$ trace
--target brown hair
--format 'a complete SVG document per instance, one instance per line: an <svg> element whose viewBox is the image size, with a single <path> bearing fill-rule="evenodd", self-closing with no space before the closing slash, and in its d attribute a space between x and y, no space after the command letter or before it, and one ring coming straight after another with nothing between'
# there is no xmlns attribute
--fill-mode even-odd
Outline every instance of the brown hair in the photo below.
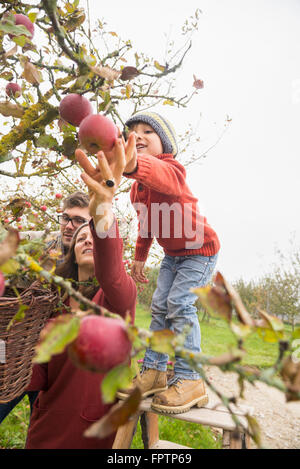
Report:
<svg viewBox="0 0 300 469"><path fill-rule="evenodd" d="M78 290L87 298L91 300L99 289L99 284L94 282L92 278L85 282L81 286L78 282L78 265L76 261L75 252L75 246L78 234L82 228L89 226L88 221L78 227L73 236L71 244L67 254L64 258L63 262L58 265L56 269L55 273L60 276L71 281L72 287L76 290Z"/></svg>
<svg viewBox="0 0 300 469"><path fill-rule="evenodd" d="M63 200L63 210L67 209L68 208L79 207L84 208L89 206L89 199L88 195L82 192L78 191L76 192L71 194Z"/></svg>

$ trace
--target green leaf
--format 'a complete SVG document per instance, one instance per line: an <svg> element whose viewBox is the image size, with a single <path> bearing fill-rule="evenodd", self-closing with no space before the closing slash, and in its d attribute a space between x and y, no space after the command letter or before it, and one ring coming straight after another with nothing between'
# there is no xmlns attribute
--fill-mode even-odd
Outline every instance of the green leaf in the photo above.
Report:
<svg viewBox="0 0 300 469"><path fill-rule="evenodd" d="M168 99L166 99L163 103L163 105L167 105L174 106L174 102L172 100Z"/></svg>
<svg viewBox="0 0 300 469"><path fill-rule="evenodd" d="M57 140L51 136L49 135L44 134L39 136L35 143L37 147L47 148L51 148L57 146L58 144Z"/></svg>
<svg viewBox="0 0 300 469"><path fill-rule="evenodd" d="M232 304L230 296L226 290L218 285L214 286L208 285L204 287L194 288L190 290L197 295L202 305L212 317L221 317L227 321L231 321L232 313Z"/></svg>
<svg viewBox="0 0 300 469"><path fill-rule="evenodd" d="M230 322L230 327L233 333L239 338L245 339L247 336L253 332L250 326L248 325L243 324L239 323L237 324L233 322Z"/></svg>
<svg viewBox="0 0 300 469"><path fill-rule="evenodd" d="M77 337L81 320L77 317L69 314L59 316L53 320L51 320L43 330L41 334L41 339L36 348L36 355L34 359L34 363L44 363L49 361L53 355L62 353L67 345L71 343Z"/></svg>
<svg viewBox="0 0 300 469"><path fill-rule="evenodd" d="M38 14L38 12L30 12L28 15L28 17L32 23L35 23L36 18Z"/></svg>
<svg viewBox="0 0 300 469"><path fill-rule="evenodd" d="M15 315L11 320L8 325L7 330L9 330L15 322L20 322L24 319L25 315L25 311L30 308L28 307L30 306L26 305L21 304L18 311Z"/></svg>
<svg viewBox="0 0 300 469"><path fill-rule="evenodd" d="M12 153L9 153L5 154L1 156L0 157L0 163L2 163L10 160L13 159L13 155Z"/></svg>
<svg viewBox="0 0 300 469"><path fill-rule="evenodd" d="M283 332L277 332L271 329L266 328L262 328L258 327L257 330L258 334L265 342L270 343L275 343L282 339L283 339Z"/></svg>
<svg viewBox="0 0 300 469"><path fill-rule="evenodd" d="M9 275L14 274L19 270L21 266L20 265L15 259L12 258L7 261L0 266L0 269L4 274Z"/></svg>
<svg viewBox="0 0 300 469"><path fill-rule="evenodd" d="M297 330L296 328L292 334L292 338L295 339L300 339L300 328L297 328Z"/></svg>
<svg viewBox="0 0 300 469"><path fill-rule="evenodd" d="M255 443L260 447L262 446L261 430L259 425L256 419L248 414L245 416L248 422L249 428L252 434L252 437Z"/></svg>
<svg viewBox="0 0 300 469"><path fill-rule="evenodd" d="M262 337L265 342L271 343L275 343L284 338L284 325L282 321L278 318L267 313L265 311L259 310L258 312L263 319L256 321L257 330L258 334Z"/></svg>
<svg viewBox="0 0 300 469"><path fill-rule="evenodd" d="M101 385L102 397L104 403L112 403L115 399L116 394L119 389L124 389L128 387L132 380L133 376L131 369L128 365L122 364L112 369L104 378Z"/></svg>
<svg viewBox="0 0 300 469"><path fill-rule="evenodd" d="M12 72L10 71L4 71L0 74L0 78L2 78L8 81L9 81L13 80L14 76Z"/></svg>
<svg viewBox="0 0 300 469"><path fill-rule="evenodd" d="M24 47L27 42L27 40L26 36L22 35L20 36L16 36L12 39L13 41L14 42L21 47Z"/></svg>
<svg viewBox="0 0 300 469"><path fill-rule="evenodd" d="M160 71L164 72L165 71L165 67L159 64L159 62L155 60L154 63L155 68L156 68Z"/></svg>
<svg viewBox="0 0 300 469"><path fill-rule="evenodd" d="M74 155L76 148L77 150L78 145L78 141L71 135L68 136L64 138L62 146L63 146L63 153L64 155L69 157Z"/></svg>
<svg viewBox="0 0 300 469"><path fill-rule="evenodd" d="M16 25L14 21L7 17L8 18L6 18L0 22L0 31L1 31L6 34L11 34L15 36L19 36L24 35L31 38L31 34L28 30L24 25Z"/></svg>
<svg viewBox="0 0 300 469"><path fill-rule="evenodd" d="M152 336L150 339L150 345L151 349L157 352L161 353L165 353L171 355L175 354L174 353L173 341L175 337L175 333L168 329L158 331L154 331Z"/></svg>

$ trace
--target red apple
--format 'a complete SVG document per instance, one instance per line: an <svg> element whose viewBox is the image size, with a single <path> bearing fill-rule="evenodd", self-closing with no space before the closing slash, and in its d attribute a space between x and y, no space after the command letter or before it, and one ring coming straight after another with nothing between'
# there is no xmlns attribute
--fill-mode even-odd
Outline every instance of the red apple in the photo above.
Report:
<svg viewBox="0 0 300 469"><path fill-rule="evenodd" d="M46 211L47 210L47 206L43 205L39 208L43 211Z"/></svg>
<svg viewBox="0 0 300 469"><path fill-rule="evenodd" d="M101 150L105 152L109 152L111 151L118 136L118 130L115 124L111 120L104 116L99 114L95 114L87 117L81 122L78 133L80 142L90 154L95 154Z"/></svg>
<svg viewBox="0 0 300 469"><path fill-rule="evenodd" d="M124 322L120 320L97 315L88 315L81 320L78 337L68 347L68 353L70 358L75 365L86 370L105 373L121 363L129 363L131 348L131 342L128 336Z"/></svg>
<svg viewBox="0 0 300 469"><path fill-rule="evenodd" d="M92 113L92 107L89 101L84 97L80 95L75 93L71 93L63 98L60 103L59 108L59 112L62 119L67 122L75 126L79 126L83 119Z"/></svg>
<svg viewBox="0 0 300 469"><path fill-rule="evenodd" d="M8 96L12 96L16 97L20 96L21 92L21 87L16 83L11 82L6 85L6 93Z"/></svg>
<svg viewBox="0 0 300 469"><path fill-rule="evenodd" d="M22 14L15 14L15 21L16 25L24 25L29 32L31 36L30 35L30 39L32 39L34 35L34 25L27 16L26 16ZM10 35L11 38L15 36L14 35Z"/></svg>
<svg viewBox="0 0 300 469"><path fill-rule="evenodd" d="M0 270L0 297L2 297L5 290L5 280L2 272Z"/></svg>
<svg viewBox="0 0 300 469"><path fill-rule="evenodd" d="M62 194L58 193L55 195L56 199L61 199L62 198Z"/></svg>

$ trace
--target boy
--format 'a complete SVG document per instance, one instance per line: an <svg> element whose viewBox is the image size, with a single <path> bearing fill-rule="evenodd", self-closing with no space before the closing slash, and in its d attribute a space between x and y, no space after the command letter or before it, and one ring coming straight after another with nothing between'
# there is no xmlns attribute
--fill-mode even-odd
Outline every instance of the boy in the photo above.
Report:
<svg viewBox="0 0 300 469"><path fill-rule="evenodd" d="M170 123L159 114L151 112L133 115L126 123L129 133L127 148L127 164L124 175L135 180L131 189L131 200L139 216L139 230L135 252L135 258L132 269L132 276L136 282L147 282L143 269L154 235L166 254L161 265L157 283L157 287L152 300L152 321L149 330L171 329L176 334L182 333L185 325L191 326L183 347L195 353L200 351L200 329L195 302L197 296L190 292L190 288L206 285L209 281L215 266L220 245L217 235L207 222L205 217L200 215L196 200L185 182L186 172L183 166L176 160L177 148L175 133ZM202 406L208 402L203 380L181 357L175 356L174 376L167 387L167 369L168 355L156 352L148 348L145 355L141 377L136 378L130 388L117 394L118 398L126 398L136 384L141 388L143 398L155 393L152 403L153 409L168 413L179 413L188 411L193 405Z"/></svg>

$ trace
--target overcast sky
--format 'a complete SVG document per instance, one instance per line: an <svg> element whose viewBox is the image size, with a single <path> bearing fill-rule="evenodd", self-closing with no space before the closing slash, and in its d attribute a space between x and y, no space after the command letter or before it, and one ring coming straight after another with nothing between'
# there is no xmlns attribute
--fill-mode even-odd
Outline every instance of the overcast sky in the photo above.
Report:
<svg viewBox="0 0 300 469"><path fill-rule="evenodd" d="M188 183L199 200L200 209L217 232L222 245L219 259L218 268L230 281L242 277L247 280L256 278L267 272L276 260L275 249L287 250L291 236L295 234L296 244L300 245L300 199L299 195L300 153L299 129L300 123L300 2L296 0L191 0L184 2L169 0L152 0L148 2L115 0L111 2L89 0L91 20L105 19L111 31L115 31L124 39L131 39L134 49L145 53L159 61L163 60L167 35L176 42L181 43L181 27L185 19L194 13L197 7L202 10L198 32L194 35L192 48L178 76L178 94L183 95L192 91L193 74L204 81L204 86L186 110L166 106L156 109L173 123L179 134L189 123L195 127L201 140L198 152L202 153L216 142L222 133L227 115L232 119L230 126L220 141L199 164L188 169ZM86 9L87 1L81 0L80 5Z"/></svg>
<svg viewBox="0 0 300 469"><path fill-rule="evenodd" d="M185 112L166 106L159 110L174 124L179 134L186 122L199 123L198 129L203 151L215 142L222 133L227 114L232 120L231 125L220 141L201 163L189 169L188 180L193 191L199 199L200 207L220 237L222 248L220 254L218 268L230 280L242 277L246 279L256 278L265 273L276 260L274 253L276 246L284 252L289 246L289 239L295 234L296 244L300 245L300 196L299 192L300 158L300 2L296 0L190 0L183 2L152 0L146 3L133 0L129 1L101 2L90 0L91 16L105 18L110 27L125 39L130 38L135 48L159 59L164 56L165 44L165 34L170 34L173 39L179 38L181 25L199 7L202 11L198 31L193 40L193 47L179 75L180 89L190 91L194 75L204 80L204 87Z"/></svg>

